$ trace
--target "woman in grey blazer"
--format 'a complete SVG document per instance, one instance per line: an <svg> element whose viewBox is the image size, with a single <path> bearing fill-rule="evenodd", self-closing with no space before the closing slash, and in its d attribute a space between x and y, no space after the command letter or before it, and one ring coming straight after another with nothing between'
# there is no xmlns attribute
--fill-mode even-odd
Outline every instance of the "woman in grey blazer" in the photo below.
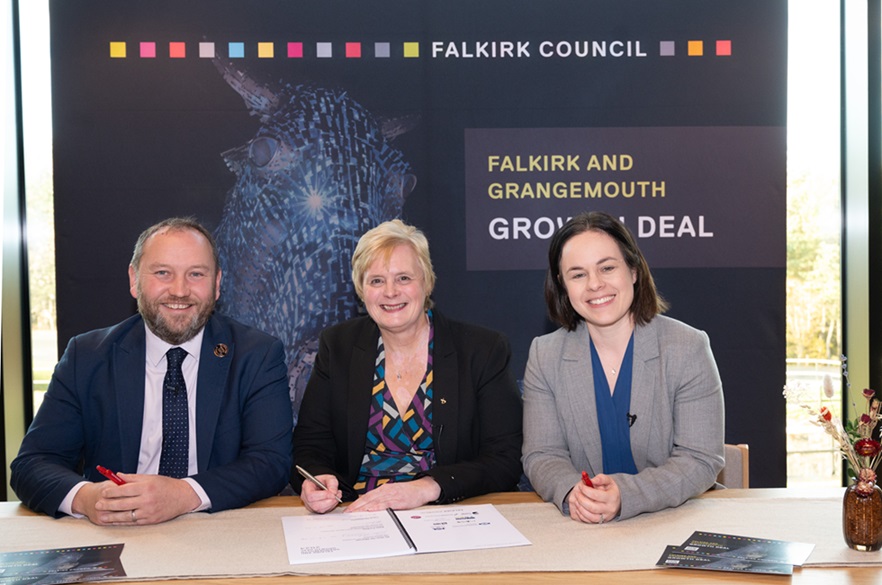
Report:
<svg viewBox="0 0 882 585"><path fill-rule="evenodd" d="M559 330L533 340L524 378L524 469L537 493L579 522L600 523L676 506L712 487L724 463L724 414L722 385L706 333L659 314L668 307L657 293L648 265L626 226L605 212L591 212L574 217L552 237L544 292L550 317L562 326Z"/></svg>

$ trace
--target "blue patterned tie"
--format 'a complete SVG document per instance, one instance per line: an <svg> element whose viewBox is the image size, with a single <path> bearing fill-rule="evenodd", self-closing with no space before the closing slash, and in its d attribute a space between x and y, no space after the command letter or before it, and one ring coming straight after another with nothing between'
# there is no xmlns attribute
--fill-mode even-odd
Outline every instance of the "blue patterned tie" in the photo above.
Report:
<svg viewBox="0 0 882 585"><path fill-rule="evenodd" d="M187 355L187 351L179 347L170 349L167 353L167 370L163 385L163 433L162 448L158 474L175 478L182 478L188 476L189 426L189 419L187 393L186 386L181 367L182 362Z"/></svg>

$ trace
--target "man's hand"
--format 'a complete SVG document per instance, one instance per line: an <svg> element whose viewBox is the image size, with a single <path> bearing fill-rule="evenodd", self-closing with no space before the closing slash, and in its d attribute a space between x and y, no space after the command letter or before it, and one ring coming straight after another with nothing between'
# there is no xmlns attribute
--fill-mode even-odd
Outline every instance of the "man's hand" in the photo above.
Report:
<svg viewBox="0 0 882 585"><path fill-rule="evenodd" d="M83 486L75 496L72 505L72 511L86 516L94 523L100 525L129 525L158 524L194 510L201 504L200 498L188 483L182 480L156 475L120 474L119 476L127 482L121 486L110 482L93 483Z"/></svg>

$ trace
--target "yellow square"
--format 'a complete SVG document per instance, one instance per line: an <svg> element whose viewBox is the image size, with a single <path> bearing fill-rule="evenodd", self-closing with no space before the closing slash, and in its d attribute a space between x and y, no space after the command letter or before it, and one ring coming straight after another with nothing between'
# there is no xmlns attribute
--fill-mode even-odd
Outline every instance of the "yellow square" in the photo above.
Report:
<svg viewBox="0 0 882 585"><path fill-rule="evenodd" d="M110 42L110 58L126 58L126 42Z"/></svg>
<svg viewBox="0 0 882 585"><path fill-rule="evenodd" d="M404 58L418 58L420 54L418 42L405 42L403 46L404 54Z"/></svg>
<svg viewBox="0 0 882 585"><path fill-rule="evenodd" d="M703 56L703 41L697 40L689 40L688 43L688 56Z"/></svg>
<svg viewBox="0 0 882 585"><path fill-rule="evenodd" d="M271 42L258 42L258 58L274 58L274 44Z"/></svg>

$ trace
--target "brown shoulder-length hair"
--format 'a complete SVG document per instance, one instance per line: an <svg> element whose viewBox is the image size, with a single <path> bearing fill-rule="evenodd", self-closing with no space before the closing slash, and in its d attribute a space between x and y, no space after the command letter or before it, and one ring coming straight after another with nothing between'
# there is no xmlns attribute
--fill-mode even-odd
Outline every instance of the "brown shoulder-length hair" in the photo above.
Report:
<svg viewBox="0 0 882 585"><path fill-rule="evenodd" d="M544 291L549 318L572 332L583 319L573 308L561 277L560 264L563 248L567 241L576 235L589 231L604 232L616 241L628 267L635 272L634 297L630 310L636 324L643 325L648 323L657 315L667 311L668 305L658 292L647 263L628 228L619 220L605 212L594 211L582 213L572 218L552 235L548 253L549 265L546 275Z"/></svg>

